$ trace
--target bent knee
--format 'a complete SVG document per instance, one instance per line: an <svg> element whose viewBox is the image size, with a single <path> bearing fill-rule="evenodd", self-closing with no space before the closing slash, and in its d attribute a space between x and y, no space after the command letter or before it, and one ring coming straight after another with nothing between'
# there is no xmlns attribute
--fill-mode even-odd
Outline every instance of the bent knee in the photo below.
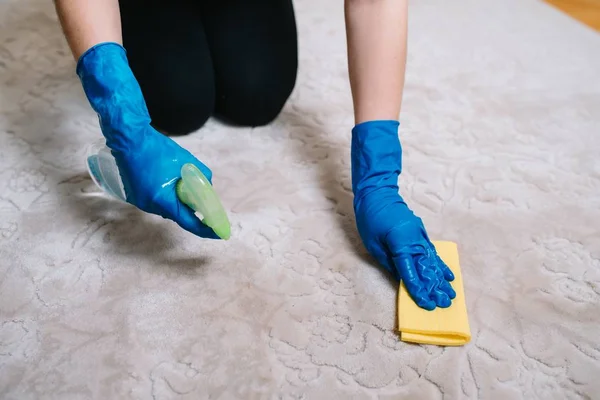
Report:
<svg viewBox="0 0 600 400"><path fill-rule="evenodd" d="M201 128L211 116L214 108L214 99L202 96L181 96L183 97L170 98L160 102L149 102L148 106L151 119L151 123L155 128L163 133L176 136L189 134Z"/></svg>
<svg viewBox="0 0 600 400"><path fill-rule="evenodd" d="M277 118L284 106L290 94L282 95L274 95L270 93L256 93L256 95L249 95L245 98L241 96L230 102L224 117L230 121L238 125L254 127L267 125Z"/></svg>
<svg viewBox="0 0 600 400"><path fill-rule="evenodd" d="M228 91L217 94L217 111L219 115L237 125L257 127L268 124L275 120L282 110L294 89L296 81L296 68L287 70L284 74L279 70L279 75L266 72L253 74L239 75L238 82Z"/></svg>

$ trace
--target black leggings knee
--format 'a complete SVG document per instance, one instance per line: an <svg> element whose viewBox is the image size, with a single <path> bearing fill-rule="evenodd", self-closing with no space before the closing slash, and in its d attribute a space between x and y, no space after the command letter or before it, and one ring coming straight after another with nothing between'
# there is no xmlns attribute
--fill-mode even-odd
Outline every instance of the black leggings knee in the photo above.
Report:
<svg viewBox="0 0 600 400"><path fill-rule="evenodd" d="M267 124L277 117L295 86L297 70L297 43L295 19L292 0L203 0L189 1L181 0L163 1L120 0L124 44L131 67L142 88L154 126L161 131L174 135L185 134L199 129L212 114L237 125L256 126Z"/></svg>

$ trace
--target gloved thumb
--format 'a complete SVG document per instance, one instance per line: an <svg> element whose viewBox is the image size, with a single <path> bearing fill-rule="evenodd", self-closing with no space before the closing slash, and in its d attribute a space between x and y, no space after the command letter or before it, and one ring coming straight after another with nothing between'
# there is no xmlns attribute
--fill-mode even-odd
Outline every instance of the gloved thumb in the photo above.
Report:
<svg viewBox="0 0 600 400"><path fill-rule="evenodd" d="M174 220L179 226L197 236L209 239L220 239L212 229L206 225L197 217L192 209L178 200L177 201L178 205L177 216Z"/></svg>

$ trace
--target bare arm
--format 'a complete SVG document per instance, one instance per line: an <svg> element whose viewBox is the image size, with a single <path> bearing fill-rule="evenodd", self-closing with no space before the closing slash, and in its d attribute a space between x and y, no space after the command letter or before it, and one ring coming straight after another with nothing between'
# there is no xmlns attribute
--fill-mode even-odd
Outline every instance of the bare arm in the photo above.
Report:
<svg viewBox="0 0 600 400"><path fill-rule="evenodd" d="M354 106L355 124L371 120L386 119L397 120L399 116L404 85L406 57L407 29L407 0L345 0L345 13L348 55L348 65Z"/></svg>
<svg viewBox="0 0 600 400"><path fill-rule="evenodd" d="M122 44L120 13L118 0L55 0L55 5L59 19L68 43L76 60L88 49L96 44L103 42L114 42Z"/></svg>

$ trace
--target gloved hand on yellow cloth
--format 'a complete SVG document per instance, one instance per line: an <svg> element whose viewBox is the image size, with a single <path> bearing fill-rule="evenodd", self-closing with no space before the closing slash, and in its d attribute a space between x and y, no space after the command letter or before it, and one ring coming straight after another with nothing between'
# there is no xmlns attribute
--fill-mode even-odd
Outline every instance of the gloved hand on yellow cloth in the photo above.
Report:
<svg viewBox="0 0 600 400"><path fill-rule="evenodd" d="M354 208L358 231L366 247L382 266L401 282L399 310L400 327L402 340L415 342L448 345L458 345L466 343L470 337L460 270L455 245L443 243L438 250L429 238L421 219L412 212L399 193L398 180L401 170L402 152L398 134L399 121L380 120L364 122L356 125L352 132L351 158L352 162L352 184L354 195Z"/></svg>
<svg viewBox="0 0 600 400"><path fill-rule="evenodd" d="M400 292L398 298L398 326L402 341L447 346L460 346L469 342L471 338L470 328L467 311L461 270L459 262L458 248L456 243L445 241L433 241L440 258L446 263L453 272L455 278L452 283L456 293L451 306L447 308L437 308L431 312L421 308L412 300L403 282L400 285Z"/></svg>
<svg viewBox="0 0 600 400"><path fill-rule="evenodd" d="M361 123L356 125L352 132L351 154L352 182L354 197L354 209L358 231L366 247L379 263L397 279L403 281L410 295L419 306L427 310L449 307L456 294L450 284L454 277L450 269L439 257L425 230L422 220L413 213L399 193L398 178L401 172L402 158L402 151L398 134L399 121L381 120Z"/></svg>

